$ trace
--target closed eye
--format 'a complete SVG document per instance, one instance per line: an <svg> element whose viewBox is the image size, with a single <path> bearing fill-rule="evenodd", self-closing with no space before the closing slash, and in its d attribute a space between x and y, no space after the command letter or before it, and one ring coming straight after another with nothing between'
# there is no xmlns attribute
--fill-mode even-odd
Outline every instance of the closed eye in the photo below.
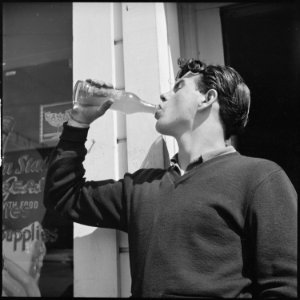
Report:
<svg viewBox="0 0 300 300"><path fill-rule="evenodd" d="M180 80L174 85L173 89L174 93L175 93L184 86L184 80L182 79Z"/></svg>

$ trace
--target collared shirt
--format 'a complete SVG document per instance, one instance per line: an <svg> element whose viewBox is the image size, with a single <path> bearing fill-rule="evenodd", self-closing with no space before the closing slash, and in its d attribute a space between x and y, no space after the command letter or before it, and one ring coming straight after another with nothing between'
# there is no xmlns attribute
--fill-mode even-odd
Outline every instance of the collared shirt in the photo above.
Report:
<svg viewBox="0 0 300 300"><path fill-rule="evenodd" d="M215 157L231 153L236 152L236 149L232 146L226 146L226 147L204 153L198 158L190 163L187 167L186 170L181 169L178 158L178 153L176 153L170 161L172 167L182 175L186 172L190 170L197 165L201 163L209 160Z"/></svg>

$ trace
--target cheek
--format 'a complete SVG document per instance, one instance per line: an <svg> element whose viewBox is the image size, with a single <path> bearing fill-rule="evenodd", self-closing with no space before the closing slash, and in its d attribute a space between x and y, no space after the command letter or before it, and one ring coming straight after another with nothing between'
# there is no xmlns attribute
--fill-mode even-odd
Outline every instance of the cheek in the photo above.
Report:
<svg viewBox="0 0 300 300"><path fill-rule="evenodd" d="M190 98L189 96L185 96L185 99L181 99L175 100L168 113L170 114L170 118L172 114L173 119L182 120L193 120L197 109L197 102L193 99L191 94Z"/></svg>
<svg viewBox="0 0 300 300"><path fill-rule="evenodd" d="M187 129L191 127L195 116L197 106L196 106L191 103L187 104L182 101L174 102L165 109L163 116L156 122L156 130L162 134L169 135L174 135L178 130L182 130Z"/></svg>
<svg viewBox="0 0 300 300"><path fill-rule="evenodd" d="M166 115L169 118L177 119L187 114L189 110L190 103L185 99L182 98L184 97L180 97L180 93L178 97L174 97L168 104L166 111Z"/></svg>
<svg viewBox="0 0 300 300"><path fill-rule="evenodd" d="M197 112L198 100L199 97L193 93L189 93L185 91L179 91L178 93L168 100L164 107L164 112L162 117L157 121L158 125L157 127L161 126L161 127L169 125L176 125L183 124L192 123L194 119Z"/></svg>

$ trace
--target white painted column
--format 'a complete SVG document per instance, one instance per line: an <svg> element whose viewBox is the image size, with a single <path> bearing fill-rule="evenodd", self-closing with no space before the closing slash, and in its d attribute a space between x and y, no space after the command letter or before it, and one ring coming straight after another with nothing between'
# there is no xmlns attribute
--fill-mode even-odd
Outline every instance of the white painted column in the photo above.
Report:
<svg viewBox="0 0 300 300"><path fill-rule="evenodd" d="M113 69L113 28L112 24L113 16L112 3L96 3L73 2L73 80L92 78L112 82L114 78ZM118 296L117 278L117 262L116 231L85 226L74 223L74 297L114 297ZM114 119L112 111L108 111L105 115L91 124L86 145L87 149L94 143L90 151L87 155L84 164L87 180L98 180L112 178L116 178L116 168L115 155L116 139L114 127Z"/></svg>
<svg viewBox="0 0 300 300"><path fill-rule="evenodd" d="M122 4L121 3L113 3L114 46L113 56L114 54L114 86L120 89L125 89L124 68L123 38ZM131 293L131 280L129 258L128 235L121 231L117 231L118 279L118 297L130 297ZM123 177L128 170L127 143L127 134L126 115L119 112L114 112L115 130L115 135L117 139L117 146L115 149L115 155L117 163L116 166L117 167L116 172L118 179Z"/></svg>
<svg viewBox="0 0 300 300"><path fill-rule="evenodd" d="M125 84L126 90L136 93L143 99L149 102L156 104L160 103L160 94L170 89L174 81L174 75L177 71L177 66L176 62L179 55L179 42L176 3L122 3L123 11L124 66L125 74ZM148 168L152 164L157 167L158 162L163 168L163 152L161 143L155 143L160 136L155 129L155 120L153 115L145 114L135 114L127 118L128 167L129 171L132 172L139 169L153 143L155 147L151 148L156 154L152 156L153 160L147 164ZM173 154L176 150L176 145L174 140L167 138L167 145L170 153ZM168 28L168 24L173 26Z"/></svg>

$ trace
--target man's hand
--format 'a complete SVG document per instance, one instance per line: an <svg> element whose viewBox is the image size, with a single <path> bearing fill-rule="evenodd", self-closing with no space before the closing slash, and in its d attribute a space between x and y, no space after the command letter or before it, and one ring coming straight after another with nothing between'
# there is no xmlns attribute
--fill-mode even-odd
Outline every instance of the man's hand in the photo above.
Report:
<svg viewBox="0 0 300 300"><path fill-rule="evenodd" d="M81 124L88 125L101 116L108 110L113 103L113 99L109 98L109 94L108 91L113 88L112 84L102 81L98 81L90 79L86 80L89 84L98 88L98 92L96 97L101 101L101 105L95 103L95 101L87 101L86 105L81 103L81 104L76 103L70 113L70 117L75 121Z"/></svg>

